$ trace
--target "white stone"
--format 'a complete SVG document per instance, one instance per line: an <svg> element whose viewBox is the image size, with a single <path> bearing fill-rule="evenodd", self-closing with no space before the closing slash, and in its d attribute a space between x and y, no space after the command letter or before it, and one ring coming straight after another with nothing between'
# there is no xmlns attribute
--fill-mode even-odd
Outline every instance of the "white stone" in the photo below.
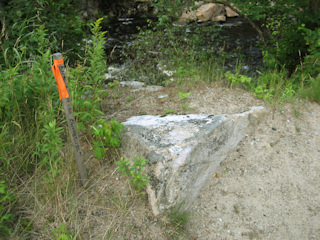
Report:
<svg viewBox="0 0 320 240"><path fill-rule="evenodd" d="M121 80L120 85L124 87L128 87L132 88L131 92L144 91L151 91L149 92L155 91L159 91L163 89L163 87L162 86L150 85L146 86L146 84L142 82L136 81L122 81Z"/></svg>
<svg viewBox="0 0 320 240"><path fill-rule="evenodd" d="M262 107L254 107L250 111L239 114L231 115L216 115L218 116L200 114L157 116L136 116L129 119L123 123L126 130L122 136L122 152L124 157L132 160L132 157L141 155L149 160L148 172L151 182L147 187L147 191L150 205L153 212L156 215L163 213L169 209L181 205L183 210L187 210L191 203L195 200L199 193L221 162L226 157L229 152L234 150L238 143L248 134L253 132L258 123L262 120L266 110Z"/></svg>
<svg viewBox="0 0 320 240"><path fill-rule="evenodd" d="M120 85L129 87L137 89L145 87L145 84L143 82L135 81L122 81L121 80Z"/></svg>

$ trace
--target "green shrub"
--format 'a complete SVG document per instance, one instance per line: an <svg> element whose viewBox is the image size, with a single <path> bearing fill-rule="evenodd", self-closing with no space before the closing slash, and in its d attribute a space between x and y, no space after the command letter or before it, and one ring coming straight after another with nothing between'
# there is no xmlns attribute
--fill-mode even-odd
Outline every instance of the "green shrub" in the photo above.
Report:
<svg viewBox="0 0 320 240"><path fill-rule="evenodd" d="M97 159L100 159L104 157L107 151L108 147L117 148L121 147L120 146L121 134L121 130L123 130L124 126L120 123L118 121L112 120L108 122L107 122L103 119L99 119L92 127L92 134L95 138L93 141L93 147L94 153Z"/></svg>

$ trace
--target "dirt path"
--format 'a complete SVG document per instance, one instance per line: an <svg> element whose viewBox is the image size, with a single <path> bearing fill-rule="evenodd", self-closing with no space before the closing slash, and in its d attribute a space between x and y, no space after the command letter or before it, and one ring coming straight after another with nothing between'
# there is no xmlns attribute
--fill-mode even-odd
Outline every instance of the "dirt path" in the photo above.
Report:
<svg viewBox="0 0 320 240"><path fill-rule="evenodd" d="M295 104L287 103L276 111L274 120L271 112L259 126L255 133L245 138L239 145L236 151L230 154L208 181L207 185L202 191L190 210L192 216L191 221L187 226L185 238L190 239L291 239L320 239L320 105L313 103L299 101ZM190 92L189 101L183 102L178 96L179 89L169 88L155 92L130 92L125 89L119 89L120 96L126 96L127 102L123 97L116 98L105 106L106 112L111 111L117 105L116 113L111 116L120 121L124 121L130 116L143 114L162 115L166 109L174 110L176 114L185 113L183 106L188 103L188 113L221 114L239 113L248 110L252 106L268 106L262 101L254 98L250 93L237 89L228 89L204 86L190 89L182 89L186 92ZM165 235L160 234L161 230L149 213L148 220L141 225L150 223L150 229L141 227L146 231L143 235L135 234L133 238L128 237L124 239L163 239ZM136 221L146 218L141 215ZM159 99L163 94L168 96Z"/></svg>

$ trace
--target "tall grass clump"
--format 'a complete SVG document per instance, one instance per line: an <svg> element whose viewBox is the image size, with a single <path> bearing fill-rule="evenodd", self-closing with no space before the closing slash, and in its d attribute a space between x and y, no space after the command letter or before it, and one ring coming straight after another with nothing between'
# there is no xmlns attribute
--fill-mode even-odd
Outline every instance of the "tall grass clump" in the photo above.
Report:
<svg viewBox="0 0 320 240"><path fill-rule="evenodd" d="M48 37L43 26L39 26L33 34L37 36L37 54L33 60L26 59L24 55L24 49L19 46L5 49L3 53L6 60L0 72L1 79L0 84L0 106L1 144L0 167L3 173L1 176L7 185L7 189L11 189L11 195L16 196L18 187L28 179L32 178L39 168L39 161L41 161L36 154L38 143L43 141L43 134L42 130L55 118L59 119L59 102L56 88L50 68L51 62L51 55L50 50L44 51L48 45ZM8 205L11 210L16 222L19 214L15 214L15 209L13 205ZM19 199L15 202L18 206Z"/></svg>
<svg viewBox="0 0 320 240"><path fill-rule="evenodd" d="M36 41L32 59L23 52L25 48L18 45L13 48L7 48L3 51L5 62L2 66L0 73L0 156L0 232L5 234L9 237L16 237L20 239L48 238L71 239L81 231L72 220L77 207L76 203L84 192L81 187L75 164L73 160L72 145L68 135L64 113L59 97L55 79L51 70L52 62L52 51L50 37L45 26L40 25L31 33ZM78 128L94 148L94 153L99 160L106 156L107 150L119 147L120 143L120 131L123 127L120 123L114 120L107 122L103 119L100 103L107 95L106 90L102 90L105 71L104 38L104 33L100 31L101 18L91 25L92 41L77 68L67 67L68 85L78 123Z"/></svg>

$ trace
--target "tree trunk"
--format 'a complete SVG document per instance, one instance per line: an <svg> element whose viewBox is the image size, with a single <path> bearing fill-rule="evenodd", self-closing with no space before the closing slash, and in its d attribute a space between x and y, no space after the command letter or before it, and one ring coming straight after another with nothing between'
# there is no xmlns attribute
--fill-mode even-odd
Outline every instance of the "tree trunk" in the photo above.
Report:
<svg viewBox="0 0 320 240"><path fill-rule="evenodd" d="M312 11L320 11L320 0L312 0L309 4L309 9Z"/></svg>

